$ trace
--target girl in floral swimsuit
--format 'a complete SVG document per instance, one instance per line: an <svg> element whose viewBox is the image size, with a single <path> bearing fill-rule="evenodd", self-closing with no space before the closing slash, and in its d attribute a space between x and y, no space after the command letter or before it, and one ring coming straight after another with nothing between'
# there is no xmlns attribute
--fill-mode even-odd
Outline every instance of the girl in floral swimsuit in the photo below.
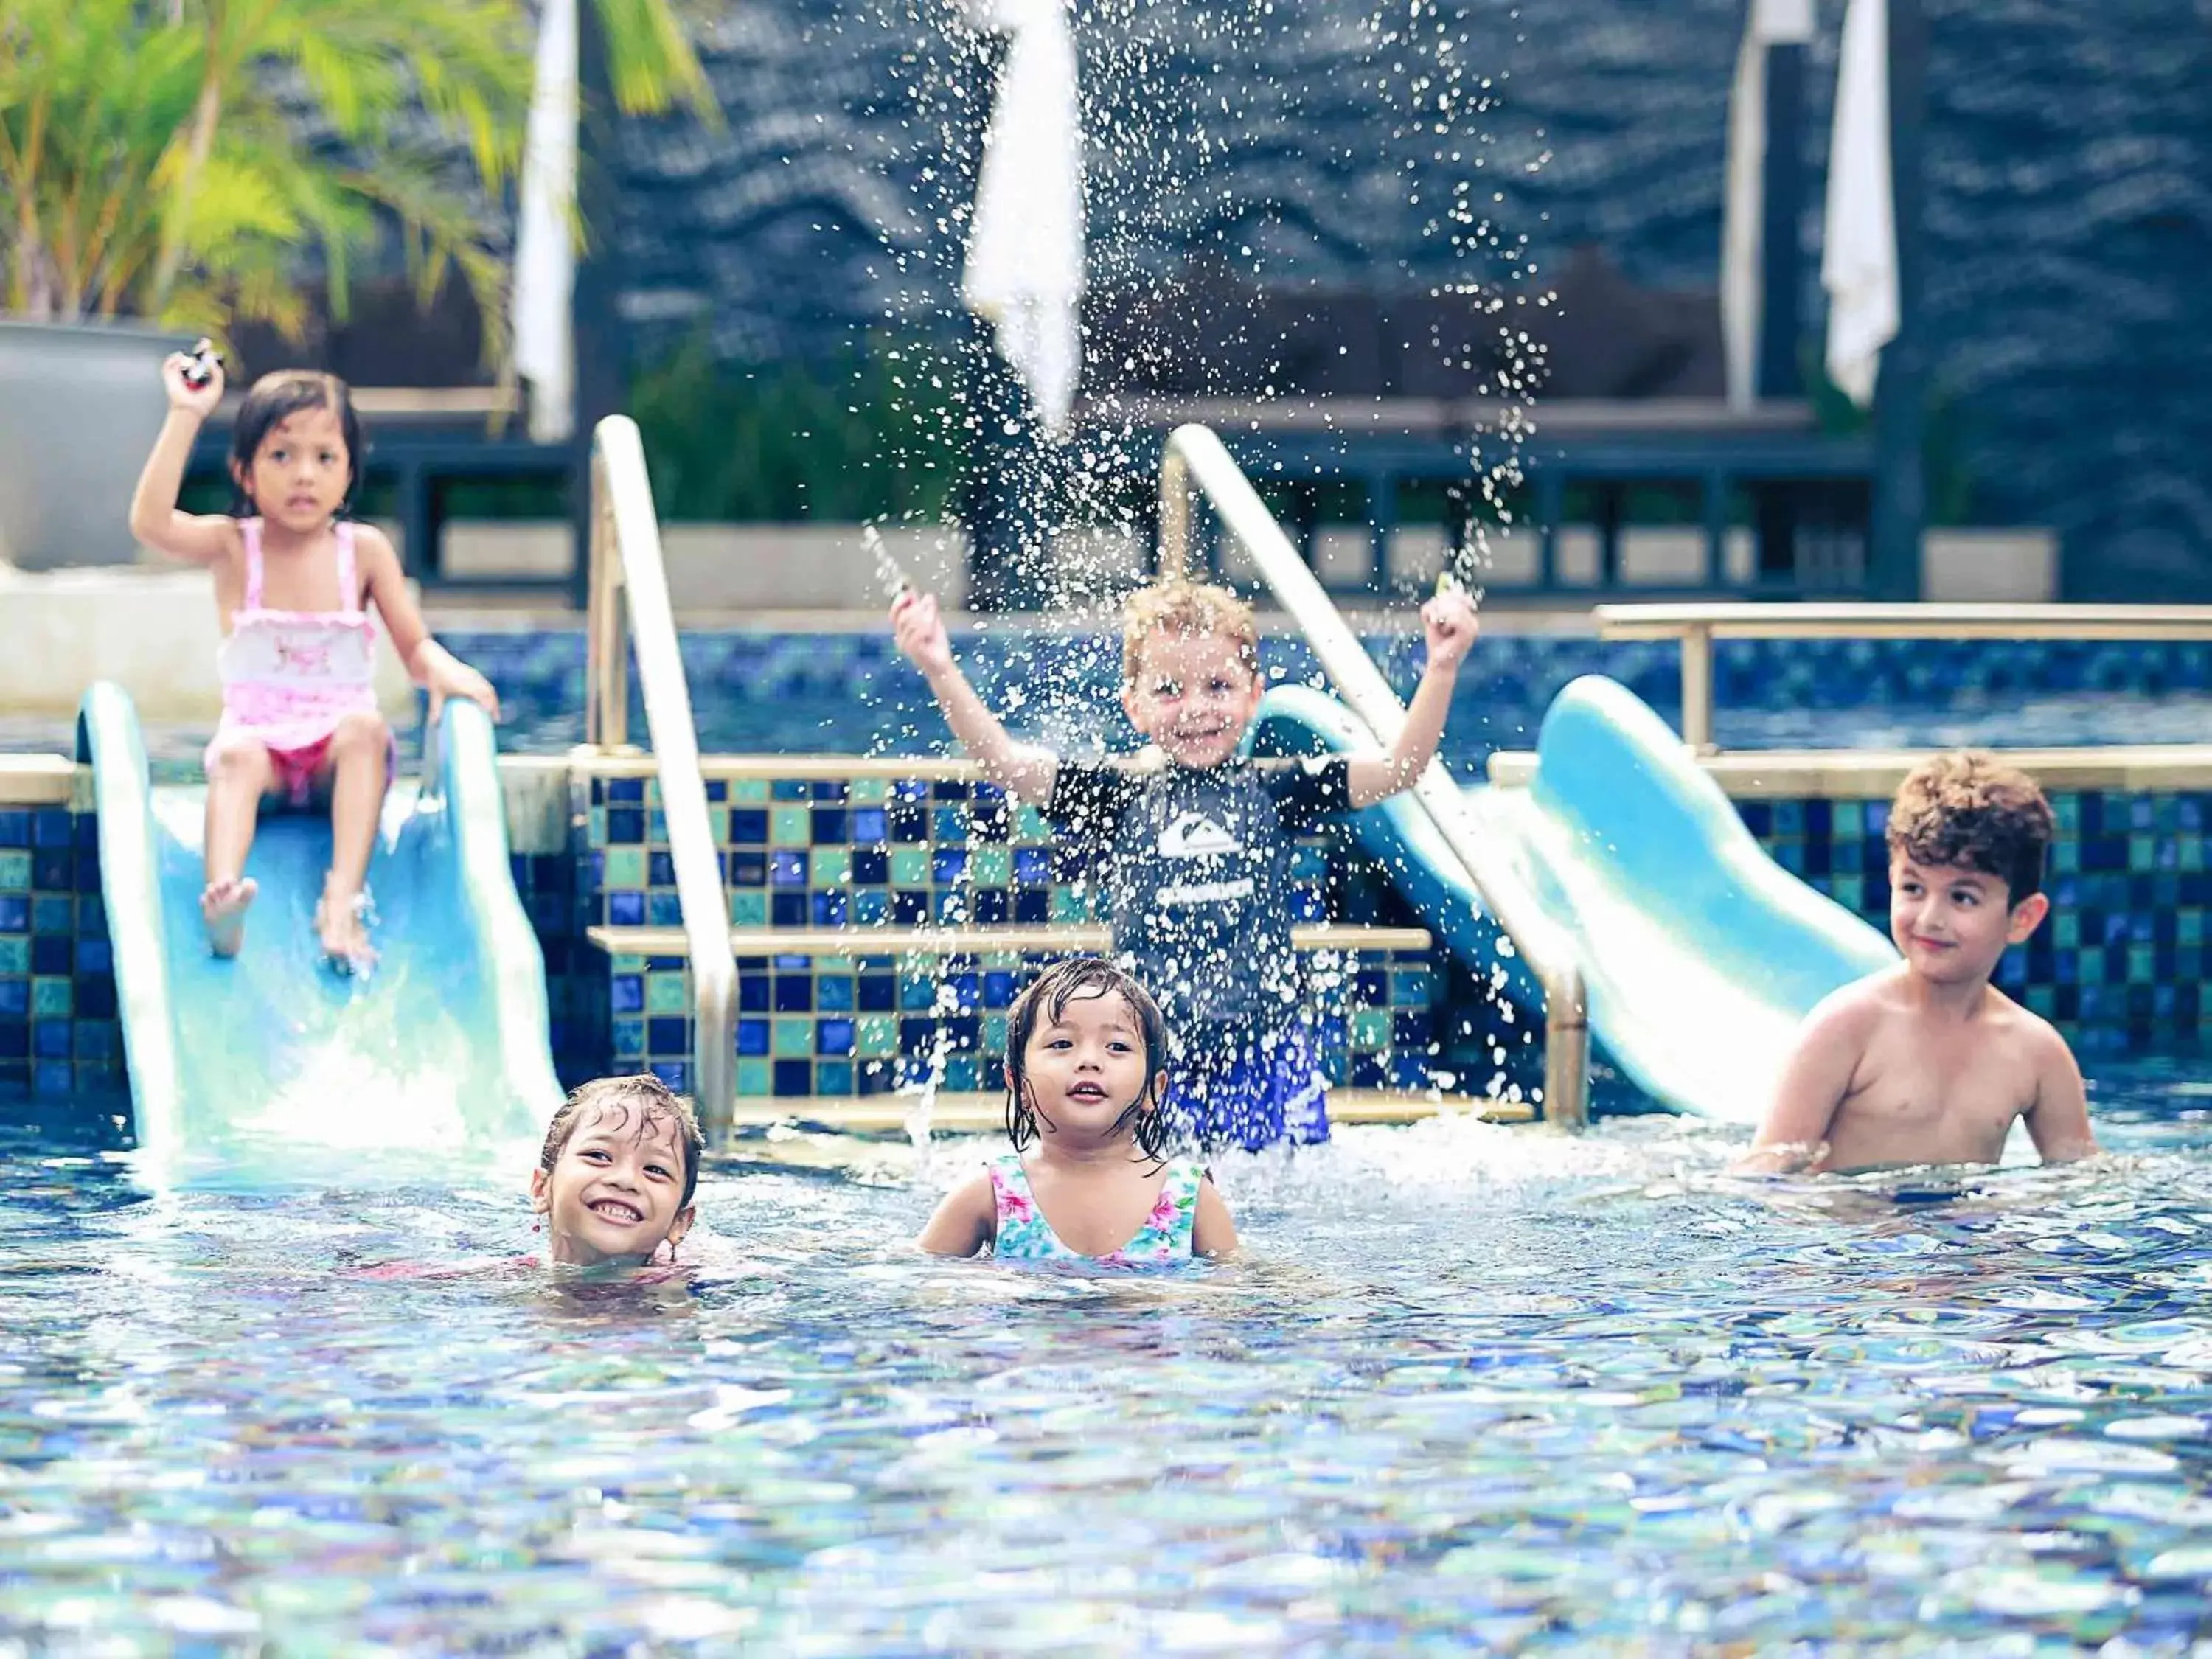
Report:
<svg viewBox="0 0 2212 1659"><path fill-rule="evenodd" d="M1013 1147L945 1197L917 1242L934 1255L972 1255L988 1246L998 1258L1092 1262L1115 1267L1150 1266L1233 1251L1237 1239L1230 1213L1209 1176L1193 1159L1162 1156L1170 1129L1159 1109L1167 1060L1165 1024L1153 999L1123 970L1101 958L1077 957L1048 969L1022 994L1010 1012L1005 1066L1007 1131Z"/></svg>
<svg viewBox="0 0 2212 1659"><path fill-rule="evenodd" d="M373 958L365 932L365 879L394 756L392 736L378 708L374 684L374 606L412 677L428 690L432 720L447 696L475 700L497 718L491 685L431 639L391 543L379 530L346 519L365 446L346 386L334 375L283 371L257 381L235 416L231 471L241 512L204 516L178 511L177 495L198 428L221 399L225 381L216 364L177 353L162 368L171 411L132 498L131 528L147 547L211 568L225 635L218 660L224 701L222 723L204 757L208 781L202 914L212 951L235 956L257 885L243 871L264 797L298 806L326 796L332 824L332 854L315 921L326 958L340 968L365 967Z"/></svg>

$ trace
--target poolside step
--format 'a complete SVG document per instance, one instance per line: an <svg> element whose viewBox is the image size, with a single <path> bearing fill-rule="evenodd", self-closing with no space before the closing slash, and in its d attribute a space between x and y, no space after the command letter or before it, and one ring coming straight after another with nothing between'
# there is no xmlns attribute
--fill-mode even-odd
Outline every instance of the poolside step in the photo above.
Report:
<svg viewBox="0 0 2212 1659"><path fill-rule="evenodd" d="M991 952L1103 951L1110 946L1109 931L1103 923L958 927L732 928L732 949L737 957L945 956ZM1426 951L1432 946L1432 936L1425 928L1325 922L1292 927L1292 946L1301 951ZM587 928L589 940L611 955L669 958L688 957L690 945L682 927L602 925Z"/></svg>
<svg viewBox="0 0 2212 1659"><path fill-rule="evenodd" d="M840 1099L738 1101L732 1126L740 1130L768 1130L783 1127L801 1137L811 1129L845 1135L905 1137L915 1102L911 1093ZM1534 1109L1524 1103L1425 1091L1334 1087L1328 1093L1328 1115L1334 1126L1411 1123L1440 1116L1470 1116L1496 1123L1525 1123L1535 1121ZM937 1135L993 1133L1003 1127L1004 1096L981 1091L940 1092L933 1103L929 1127Z"/></svg>

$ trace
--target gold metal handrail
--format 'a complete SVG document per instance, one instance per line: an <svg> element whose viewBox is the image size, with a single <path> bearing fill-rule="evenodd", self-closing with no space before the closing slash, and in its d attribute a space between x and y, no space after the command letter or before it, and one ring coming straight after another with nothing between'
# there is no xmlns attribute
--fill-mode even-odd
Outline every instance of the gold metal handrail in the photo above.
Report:
<svg viewBox="0 0 2212 1659"><path fill-rule="evenodd" d="M715 836L710 823L696 730L667 585L658 524L638 428L630 418L618 415L602 419L593 432L588 576L586 744L605 751L627 745L629 646L634 646L691 974L694 1005L691 1091L709 1137L727 1137L734 1102L734 1020L737 974Z"/></svg>
<svg viewBox="0 0 2212 1659"><path fill-rule="evenodd" d="M1712 642L1717 639L1862 638L2063 640L2212 639L2212 606L2034 604L1717 603L1598 605L1593 612L1601 638L1613 640L1675 639L1680 641L1681 732L1685 743L1702 752L1713 751Z"/></svg>
<svg viewBox="0 0 2212 1659"><path fill-rule="evenodd" d="M1162 463L1159 510L1159 562L1162 576L1181 575L1188 568L1193 486L1203 493L1301 630L1348 707L1384 744L1394 740L1404 720L1405 708L1218 436L1206 426L1192 423L1178 427L1169 438ZM1499 850L1477 832L1463 795L1440 761L1432 760L1412 789L1412 799L1439 833L1492 912L1544 987L1546 1032L1545 1115L1553 1123L1577 1127L1587 1121L1589 1036L1584 981L1571 939L1548 916L1523 899L1516 884L1505 878Z"/></svg>

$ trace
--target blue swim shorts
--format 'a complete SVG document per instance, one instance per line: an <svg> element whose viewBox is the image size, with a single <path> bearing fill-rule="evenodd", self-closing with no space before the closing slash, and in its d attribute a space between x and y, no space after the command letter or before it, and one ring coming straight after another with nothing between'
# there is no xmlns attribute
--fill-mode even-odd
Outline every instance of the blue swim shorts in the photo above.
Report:
<svg viewBox="0 0 2212 1659"><path fill-rule="evenodd" d="M1182 1138L1206 1148L1239 1146L1251 1150L1281 1143L1313 1144L1329 1139L1326 1080L1309 1033L1302 1024L1262 1033L1236 1027L1206 1025L1181 1035L1180 1052L1170 1070L1164 1109Z"/></svg>

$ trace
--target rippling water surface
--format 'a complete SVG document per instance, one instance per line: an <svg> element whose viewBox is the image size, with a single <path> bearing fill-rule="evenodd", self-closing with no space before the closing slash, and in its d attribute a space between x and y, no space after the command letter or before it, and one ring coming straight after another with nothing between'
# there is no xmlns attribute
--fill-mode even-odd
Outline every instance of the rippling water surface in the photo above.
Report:
<svg viewBox="0 0 2212 1659"><path fill-rule="evenodd" d="M1617 1121L1578 1139L1459 1121L1352 1133L1316 1155L1220 1170L1249 1243L1247 1259L1158 1278L1072 1276L908 1256L902 1247L935 1194L978 1150L763 1148L702 1191L712 1235L682 1278L557 1279L516 1259L529 1247L519 1170L395 1187L146 1196L123 1159L18 1136L5 1146L0 1316L0 1637L42 1650L1376 1653L1546 1645L1563 1651L1775 1650L1853 1638L1903 1651L2069 1650L2125 1634L2118 1652L2179 1651L2212 1621L2212 1085L2155 1069L2100 1091L2109 1157L2079 1169L1863 1182L1739 1182L1720 1173L1740 1134L1672 1120Z"/></svg>

